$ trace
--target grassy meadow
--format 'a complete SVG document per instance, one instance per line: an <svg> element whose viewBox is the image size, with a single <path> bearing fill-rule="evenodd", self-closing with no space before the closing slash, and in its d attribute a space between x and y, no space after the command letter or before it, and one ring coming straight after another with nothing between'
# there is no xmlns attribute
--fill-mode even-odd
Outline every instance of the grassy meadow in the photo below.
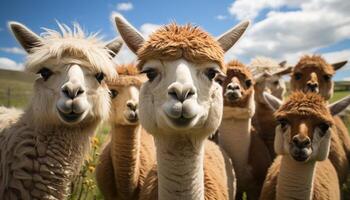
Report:
<svg viewBox="0 0 350 200"><path fill-rule="evenodd" d="M98 161L98 158L101 147L108 137L109 128L108 124L104 123L98 129L96 135L91 142L91 153L87 157L85 162L79 174L74 181L71 187L72 194L69 199L75 200L90 199L103 199L95 183L94 174L95 167ZM32 94L32 87L35 76L13 71L5 70L0 70L0 105L4 106L21 108L25 108ZM350 94L350 91L336 91L330 102L333 102L349 94ZM350 176L347 185L343 189L345 199L350 199ZM345 122L350 130L350 122L349 117L346 117Z"/></svg>

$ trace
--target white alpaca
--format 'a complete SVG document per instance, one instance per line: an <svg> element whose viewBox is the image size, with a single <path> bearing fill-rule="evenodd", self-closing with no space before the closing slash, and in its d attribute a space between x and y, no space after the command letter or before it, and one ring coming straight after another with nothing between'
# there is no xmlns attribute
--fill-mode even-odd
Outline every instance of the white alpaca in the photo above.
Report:
<svg viewBox="0 0 350 200"><path fill-rule="evenodd" d="M233 169L227 157L218 146L207 140L208 136L215 132L221 122L223 104L222 89L219 84L213 80L224 71L223 55L239 38L248 26L248 22L242 23L224 34L216 40L199 28L190 25L182 26L171 24L163 27L151 35L146 41L141 34L122 17L118 15L115 19L119 31L122 37L131 50L138 55L139 62L138 66L141 71L146 74L149 80L142 85L140 92L140 122L147 132L154 135L157 152L157 164L156 171L151 172L147 178L145 186L141 190L140 199L193 199L197 200L210 199L233 199L235 191L235 181Z"/></svg>
<svg viewBox="0 0 350 200"><path fill-rule="evenodd" d="M270 106L276 111L274 115L279 124L276 128L276 134L274 146L276 152L279 156L275 160L268 172L264 185L260 199L265 200L275 199L280 200L296 199L305 200L340 200L339 182L336 170L328 158L331 142L332 135L336 134L334 125L333 116L345 109L350 103L350 95L333 104L328 106L325 100L317 94L311 93L293 92L285 103L283 103L275 97L266 93L266 99Z"/></svg>
<svg viewBox="0 0 350 200"><path fill-rule="evenodd" d="M283 99L286 91L286 86L282 76L291 73L293 67L286 67L286 62L284 61L279 63L271 58L263 57L256 57L251 61L250 66L252 70L254 77L260 77L254 81L256 82L255 87L254 85L255 93L256 111L252 121L254 127L261 137L268 148L272 159L275 155L273 147L276 123L272 115L272 111L269 108L265 101L263 96L263 92L268 92L280 99Z"/></svg>
<svg viewBox="0 0 350 200"><path fill-rule="evenodd" d="M103 77L113 78L116 74L113 67L110 54L114 54L119 51L121 44L120 40L115 40L105 45L94 36L86 37L77 24L73 31L64 25L59 25L62 33L47 29L42 38L20 23L10 22L10 27L17 40L28 53L26 71L41 75L34 83L34 95L28 107L16 122L8 125L0 134L0 199L64 199L68 196L70 182L73 176L77 174L89 148L90 138L94 133L97 126L102 120L107 118L110 105L108 89Z"/></svg>

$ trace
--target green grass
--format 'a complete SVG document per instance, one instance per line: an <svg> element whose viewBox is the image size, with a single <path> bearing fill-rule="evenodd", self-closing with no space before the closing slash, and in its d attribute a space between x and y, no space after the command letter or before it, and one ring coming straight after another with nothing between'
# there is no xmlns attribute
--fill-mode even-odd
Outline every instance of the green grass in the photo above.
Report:
<svg viewBox="0 0 350 200"><path fill-rule="evenodd" d="M333 96L330 101L331 102L337 101L338 100L350 94L350 91L336 91L333 95Z"/></svg>

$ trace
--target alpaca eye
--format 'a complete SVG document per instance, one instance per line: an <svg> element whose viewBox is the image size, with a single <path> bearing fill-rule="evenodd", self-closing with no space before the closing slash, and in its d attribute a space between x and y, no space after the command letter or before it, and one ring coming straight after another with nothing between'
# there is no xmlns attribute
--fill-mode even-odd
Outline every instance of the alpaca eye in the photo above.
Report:
<svg viewBox="0 0 350 200"><path fill-rule="evenodd" d="M43 67L45 68L40 69L37 74L40 74L41 76L44 80L45 82L53 73L53 72L47 68Z"/></svg>
<svg viewBox="0 0 350 200"><path fill-rule="evenodd" d="M98 73L95 75L96 79L100 84L104 78L104 73L100 72L101 73Z"/></svg>
<svg viewBox="0 0 350 200"><path fill-rule="evenodd" d="M323 77L325 81L330 81L331 77L331 75L324 75Z"/></svg>
<svg viewBox="0 0 350 200"><path fill-rule="evenodd" d="M113 89L111 89L109 93L111 98L112 99L116 98L118 96L119 92L117 90Z"/></svg>
<svg viewBox="0 0 350 200"><path fill-rule="evenodd" d="M218 73L220 73L218 69L214 68L210 68L205 72L207 73L205 73L209 80L213 80Z"/></svg>
<svg viewBox="0 0 350 200"><path fill-rule="evenodd" d="M300 73L295 73L294 76L295 80L300 80L302 78L302 74Z"/></svg>
<svg viewBox="0 0 350 200"><path fill-rule="evenodd" d="M321 128L322 133L319 135L324 136L326 132L327 132L330 127L330 125L326 123L321 123L319 126L320 130Z"/></svg>
<svg viewBox="0 0 350 200"><path fill-rule="evenodd" d="M286 119L279 119L278 122L281 126L281 128L285 128L287 126L288 122Z"/></svg>
<svg viewBox="0 0 350 200"><path fill-rule="evenodd" d="M252 85L252 80L246 80L245 83L248 88Z"/></svg>
<svg viewBox="0 0 350 200"><path fill-rule="evenodd" d="M277 80L272 83L276 86L279 84L279 81Z"/></svg>
<svg viewBox="0 0 350 200"><path fill-rule="evenodd" d="M145 73L147 77L149 80L149 81L153 81L158 75L158 74L157 70L153 69L148 69L146 70L141 72L141 73Z"/></svg>

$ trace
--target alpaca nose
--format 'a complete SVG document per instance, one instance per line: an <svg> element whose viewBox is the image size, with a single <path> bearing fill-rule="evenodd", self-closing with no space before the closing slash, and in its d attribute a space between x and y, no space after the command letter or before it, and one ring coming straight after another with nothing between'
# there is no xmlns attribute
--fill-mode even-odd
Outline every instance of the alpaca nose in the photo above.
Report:
<svg viewBox="0 0 350 200"><path fill-rule="evenodd" d="M71 99L73 99L83 94L85 91L81 85L79 84L75 84L71 82L66 83L64 86L63 86L61 90L63 94L67 97Z"/></svg>
<svg viewBox="0 0 350 200"><path fill-rule="evenodd" d="M192 84L183 84L176 82L169 86L168 91L168 96L170 96L172 98L181 102L183 102L188 99L189 99L194 96L195 96L196 92L196 90Z"/></svg>
<svg viewBox="0 0 350 200"><path fill-rule="evenodd" d="M310 147L311 143L310 139L307 137L302 138L295 136L292 141L295 146L302 149L303 148L305 148Z"/></svg>
<svg viewBox="0 0 350 200"><path fill-rule="evenodd" d="M315 92L317 91L318 87L318 83L314 82L309 82L308 81L307 86L310 90L310 91Z"/></svg>
<svg viewBox="0 0 350 200"><path fill-rule="evenodd" d="M239 84L235 83L230 83L229 85L228 83L227 89L230 90L240 90L240 88Z"/></svg>
<svg viewBox="0 0 350 200"><path fill-rule="evenodd" d="M130 101L127 101L126 105L130 110L135 111L136 111L138 107L138 103L134 101L128 100Z"/></svg>

